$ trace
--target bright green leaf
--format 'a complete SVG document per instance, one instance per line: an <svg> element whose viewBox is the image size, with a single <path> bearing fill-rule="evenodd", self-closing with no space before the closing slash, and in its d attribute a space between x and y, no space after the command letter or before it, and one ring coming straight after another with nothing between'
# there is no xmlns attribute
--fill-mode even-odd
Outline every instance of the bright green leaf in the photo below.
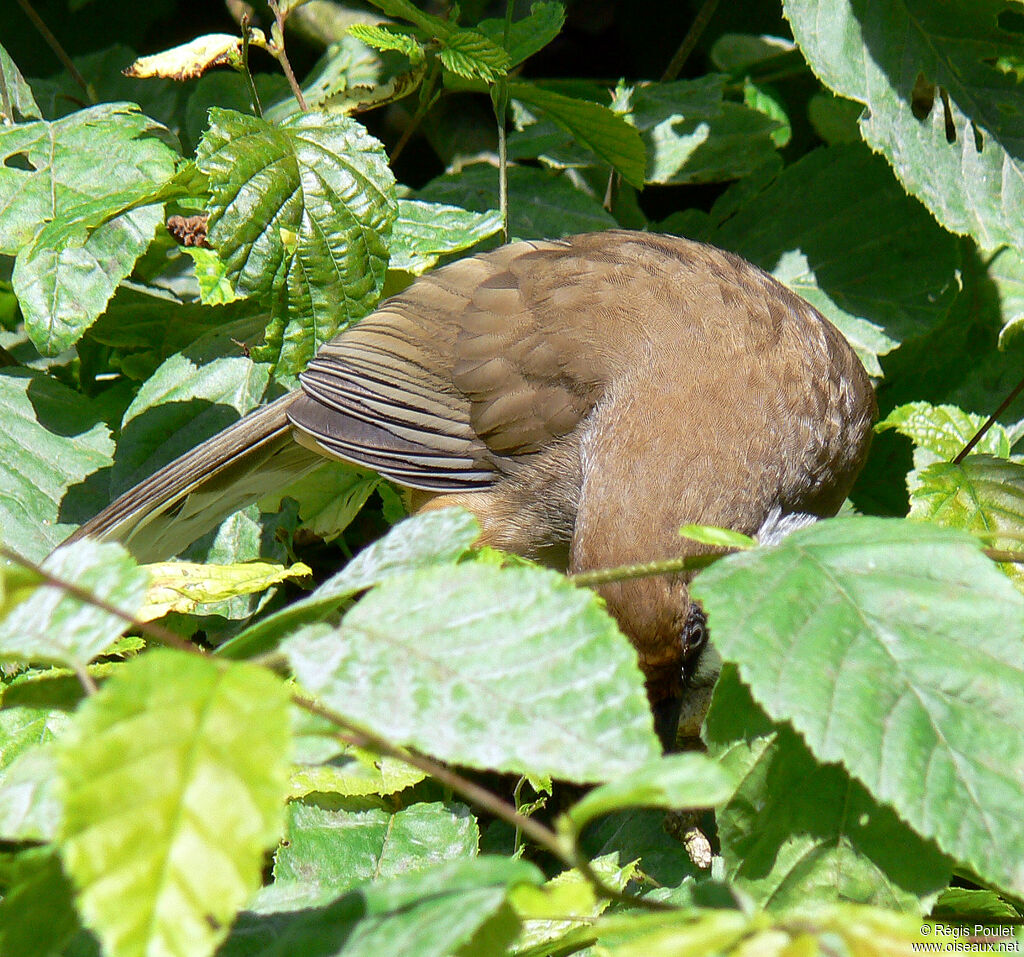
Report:
<svg viewBox="0 0 1024 957"><path fill-rule="evenodd" d="M454 29L445 36L440 54L441 61L447 69L460 76L469 79L480 78L488 82L492 82L505 75L510 66L509 54L477 30Z"/></svg>
<svg viewBox="0 0 1024 957"><path fill-rule="evenodd" d="M470 563L452 567L430 568L386 580L348 612L338 630L325 625L309 625L288 639L282 647L301 683L339 713L401 743L414 746L444 760L480 767L583 781L603 780L633 771L660 753L634 651L592 593L578 590L556 573L525 567L504 569Z"/></svg>
<svg viewBox="0 0 1024 957"><path fill-rule="evenodd" d="M986 420L987 416L966 412L953 405L935 405L925 402L911 402L893 409L886 418L876 425L876 431L894 430L911 439L915 445L932 454L931 462L951 460L960 453ZM977 451L1004 458L1010 455L1010 440L1002 424L994 423L976 447Z"/></svg>
<svg viewBox="0 0 1024 957"><path fill-rule="evenodd" d="M29 85L6 50L0 45L0 82L7 95L0 100L0 121L6 125L41 118L41 113ZM4 109L7 103L10 108L10 114Z"/></svg>
<svg viewBox="0 0 1024 957"><path fill-rule="evenodd" d="M504 42L505 32L505 20L501 18L486 19L477 24L475 28L488 37L495 43L505 47L510 57L510 68L518 65L551 42L560 32L565 20L565 9L561 3L550 0L532 3L530 15L512 22L509 32L507 46Z"/></svg>
<svg viewBox="0 0 1024 957"><path fill-rule="evenodd" d="M681 527L678 532L682 537L708 545L733 549L749 549L757 546L757 540L741 533L728 529L711 526L689 524Z"/></svg>
<svg viewBox="0 0 1024 957"><path fill-rule="evenodd" d="M260 507L266 511L277 511L285 497L295 499L299 505L299 515L303 523L315 534L327 540L335 538L343 532L356 517L381 480L377 474L346 463L331 461L286 487L260 500Z"/></svg>
<svg viewBox="0 0 1024 957"><path fill-rule="evenodd" d="M482 240L499 232L502 226L500 214L496 209L479 213L452 206L415 200L401 199L393 233L389 268L406 271L414 275L421 275L436 264L442 255L470 248Z"/></svg>
<svg viewBox="0 0 1024 957"><path fill-rule="evenodd" d="M422 47L412 36L389 29L384 26L358 23L350 26L347 32L361 42L378 50L383 51L391 50L399 52L407 56L414 65L424 61L425 55Z"/></svg>
<svg viewBox="0 0 1024 957"><path fill-rule="evenodd" d="M244 664L224 665L180 652L151 651L128 663L82 706L59 749L65 792L65 817L60 845L65 868L78 889L78 911L112 957L157 954L204 957L226 934L235 913L259 885L264 852L281 837L289 742L288 699L282 682L265 670Z"/></svg>
<svg viewBox="0 0 1024 957"><path fill-rule="evenodd" d="M194 261L194 268L200 295L200 301L205 305L222 305L239 299L227 277L227 267L213 250L200 247L182 247L182 252Z"/></svg>

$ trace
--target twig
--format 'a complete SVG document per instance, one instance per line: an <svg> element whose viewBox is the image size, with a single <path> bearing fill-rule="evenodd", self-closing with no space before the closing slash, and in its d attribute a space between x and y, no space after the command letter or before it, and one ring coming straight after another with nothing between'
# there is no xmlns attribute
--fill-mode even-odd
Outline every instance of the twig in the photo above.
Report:
<svg viewBox="0 0 1024 957"><path fill-rule="evenodd" d="M49 29L31 4L29 0L18 0L19 4L27 16L75 81L81 88L90 102L95 103L96 98L95 92L75 65L56 37Z"/></svg>
<svg viewBox="0 0 1024 957"><path fill-rule="evenodd" d="M451 789L484 811L510 824L568 866L577 869L601 897L617 902L659 911L676 909L673 905L632 896L607 885L574 846L569 845L552 830L518 811L514 807L484 788L447 767L418 753L405 751L397 747L385 738L357 725L314 700L295 693L292 699L294 704L310 713L323 718L344 731L337 736L345 743L379 753L415 767Z"/></svg>
<svg viewBox="0 0 1024 957"><path fill-rule="evenodd" d="M709 566L729 552L717 552L715 553L667 559L645 563L600 569L573 574L568 577L574 584L584 586L594 586L632 579L674 574L697 570Z"/></svg>
<svg viewBox="0 0 1024 957"><path fill-rule="evenodd" d="M242 71L247 83L250 98L254 112L257 117L262 118L263 112L259 97L249 65L248 53L251 34L250 18L248 12L242 14L240 26L242 42L241 54L242 58Z"/></svg>
<svg viewBox="0 0 1024 957"><path fill-rule="evenodd" d="M952 461L952 464L960 464L963 460L974 448L991 428L998 418L1009 406L1024 388L1024 377L1009 394Z"/></svg>
<svg viewBox="0 0 1024 957"><path fill-rule="evenodd" d="M280 10L277 0L267 0L268 4L274 15L278 30L274 45L268 48L278 61L282 68L302 112L307 112L308 108L302 92L286 54L284 40L284 27L285 19Z"/></svg>
<svg viewBox="0 0 1024 957"><path fill-rule="evenodd" d="M420 94L420 101L415 112L399 138L391 154L392 165L404 149L426 114L437 100L440 92L434 93L438 71L436 63L423 81Z"/></svg>
<svg viewBox="0 0 1024 957"><path fill-rule="evenodd" d="M1009 563L1024 564L1024 552L989 548L984 548L983 553L993 561L1003 563Z"/></svg>
<svg viewBox="0 0 1024 957"><path fill-rule="evenodd" d="M661 77L661 82L666 82L676 79L710 21L717 7L719 0L705 0L684 38Z"/></svg>
<svg viewBox="0 0 1024 957"><path fill-rule="evenodd" d="M48 571L40 565L18 554L5 546L0 545L0 556L5 558L33 572L49 585L59 588L78 600L98 608L127 623L134 629L167 646L190 653L205 654L201 649L162 626L140 621L130 614L74 583L61 578Z"/></svg>

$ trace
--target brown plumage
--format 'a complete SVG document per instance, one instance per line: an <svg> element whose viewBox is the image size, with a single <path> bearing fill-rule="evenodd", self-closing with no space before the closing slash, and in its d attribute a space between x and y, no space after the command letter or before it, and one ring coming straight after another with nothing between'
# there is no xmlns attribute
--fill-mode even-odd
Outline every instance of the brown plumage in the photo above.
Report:
<svg viewBox="0 0 1024 957"><path fill-rule="evenodd" d="M725 526L748 534L789 521L786 515L833 515L844 499L866 455L876 405L867 375L843 336L813 308L766 274L730 253L677 237L611 230L552 242L520 242L454 263L420 279L322 348L301 378L303 389L240 421L129 492L75 534L119 538L144 557L172 554L230 511L316 465L324 454L366 465L410 489L421 508L463 505L479 515L485 542L529 556L561 556L570 571L697 553L703 547L678 537L685 522ZM681 686L682 635L690 607L684 577L637 579L601 588L609 608L637 648L654 701L678 695Z"/></svg>

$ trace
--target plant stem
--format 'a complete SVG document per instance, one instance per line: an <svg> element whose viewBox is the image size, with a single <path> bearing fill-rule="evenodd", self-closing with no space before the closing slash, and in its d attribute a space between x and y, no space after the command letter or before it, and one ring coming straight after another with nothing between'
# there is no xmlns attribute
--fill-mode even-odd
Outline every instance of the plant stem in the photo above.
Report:
<svg viewBox="0 0 1024 957"><path fill-rule="evenodd" d="M684 38L661 77L661 82L666 82L676 79L710 21L717 7L719 0L705 0Z"/></svg>
<svg viewBox="0 0 1024 957"><path fill-rule="evenodd" d="M29 0L17 0L20 6L48 45L75 81L81 88L90 103L95 103L97 99L95 92L75 65L56 37L49 29L31 4Z"/></svg>
<svg viewBox="0 0 1024 957"><path fill-rule="evenodd" d="M245 12L241 19L241 25L242 47L241 51L242 59L242 71L246 80L249 94L254 113L257 117L262 118L263 114L262 108L249 65L248 55L251 32L249 15Z"/></svg>
<svg viewBox="0 0 1024 957"><path fill-rule="evenodd" d="M278 36L273 44L267 47L279 62L302 112L307 112L308 108L302 92L286 54L284 40L284 30L285 18L282 14L277 0L267 0L269 6L274 15L278 30Z"/></svg>
<svg viewBox="0 0 1024 957"><path fill-rule="evenodd" d="M437 80L438 70L436 61L432 66L428 75L424 78L420 93L420 100L416 110L396 144L391 154L391 163L393 164L404 149L426 114L438 99L440 91L435 94L434 89Z"/></svg>
<svg viewBox="0 0 1024 957"><path fill-rule="evenodd" d="M974 448L991 428L998 418L1016 398L1024 388L1024 377L1009 394L952 461L952 464L960 464L963 460Z"/></svg>
<svg viewBox="0 0 1024 957"><path fill-rule="evenodd" d="M707 554L667 559L645 563L582 572L567 576L575 585L592 586L632 579L682 573L696 570L709 566L729 552L718 552L711 554Z"/></svg>

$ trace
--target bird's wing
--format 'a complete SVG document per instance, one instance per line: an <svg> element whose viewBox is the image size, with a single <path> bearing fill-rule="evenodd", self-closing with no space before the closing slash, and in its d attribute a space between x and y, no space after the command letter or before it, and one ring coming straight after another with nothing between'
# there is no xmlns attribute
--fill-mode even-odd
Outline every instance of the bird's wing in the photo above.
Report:
<svg viewBox="0 0 1024 957"><path fill-rule="evenodd" d="M601 304L612 286L637 273L633 258L616 255L615 234L606 234L593 250L593 236L554 242L522 242L455 263L417 281L365 319L324 346L301 377L304 395L289 408L289 418L306 440L334 456L366 465L406 486L443 492L487 488L496 482L508 457L533 453L575 428L590 412L619 360L612 335L605 354L582 339L600 318Z"/></svg>

